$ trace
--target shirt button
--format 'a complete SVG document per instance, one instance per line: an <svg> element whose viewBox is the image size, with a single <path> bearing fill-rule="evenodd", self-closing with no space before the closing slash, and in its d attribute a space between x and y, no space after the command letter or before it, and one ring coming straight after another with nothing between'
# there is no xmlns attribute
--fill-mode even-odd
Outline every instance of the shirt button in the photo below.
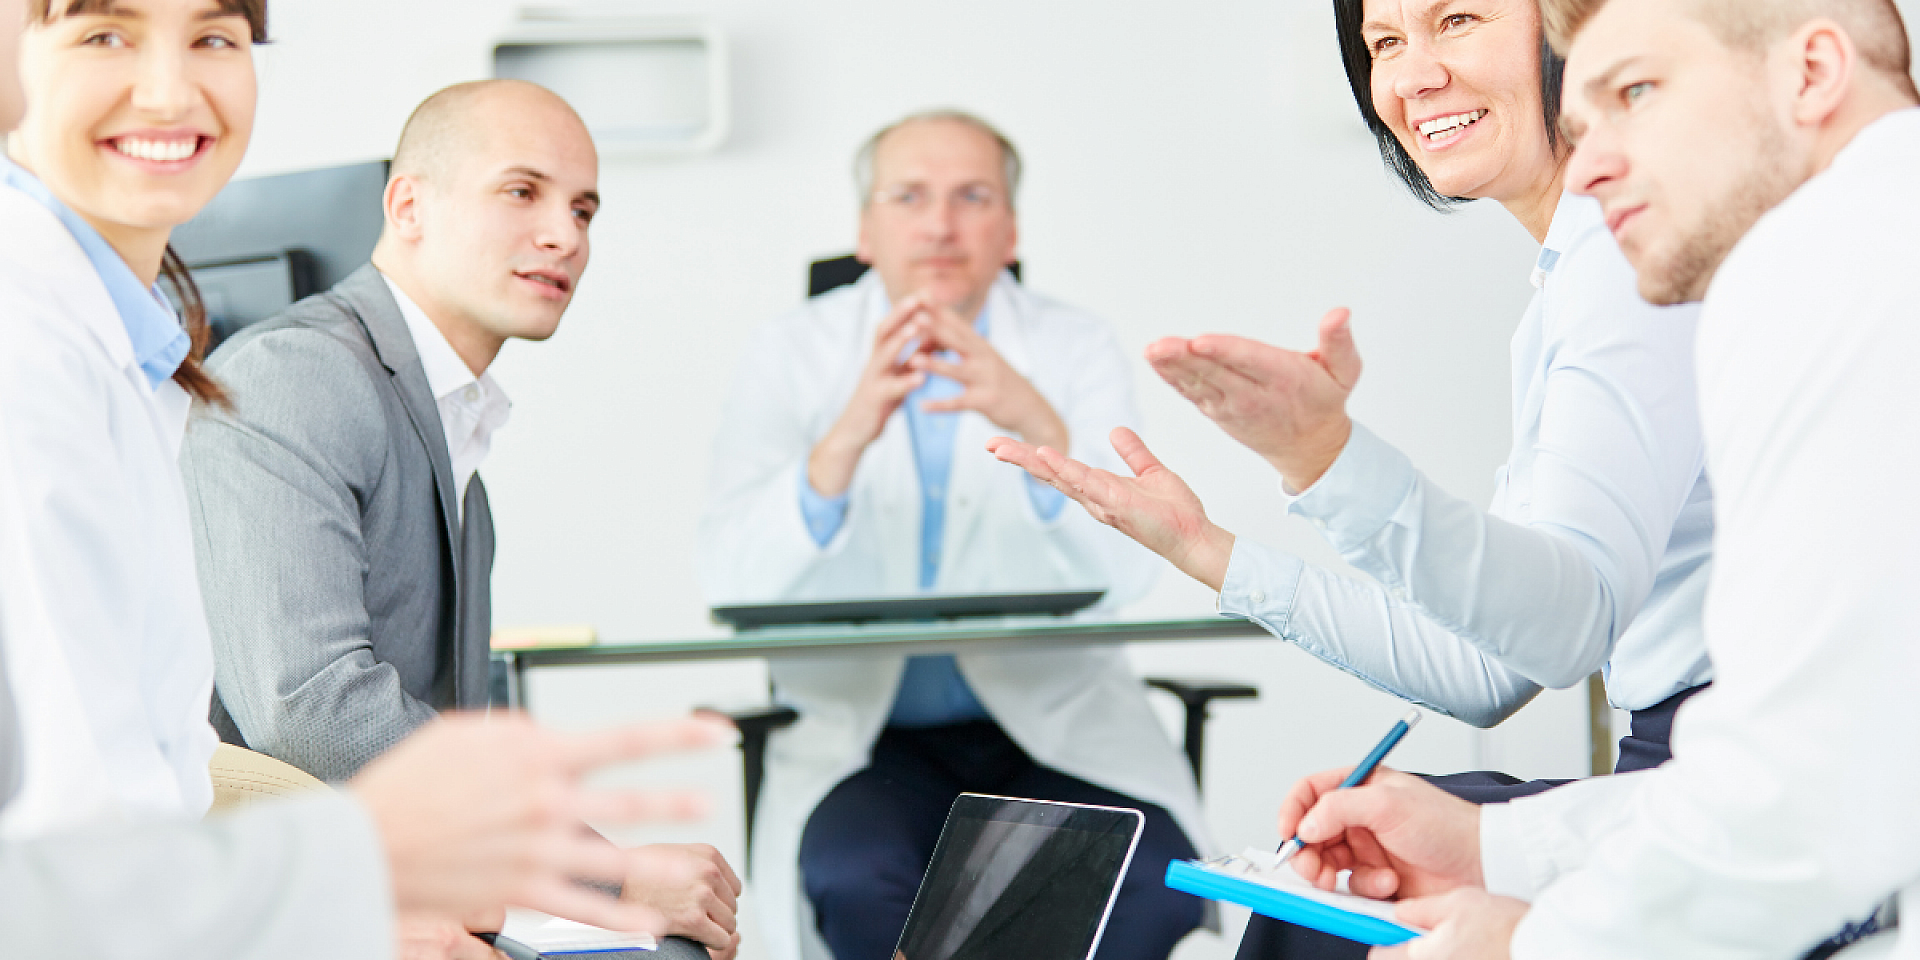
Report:
<svg viewBox="0 0 1920 960"><path fill-rule="evenodd" d="M478 402L480 398L480 391L477 385L469 385L465 389L463 395L464 399L470 403Z"/></svg>
<svg viewBox="0 0 1920 960"><path fill-rule="evenodd" d="M1253 604L1258 605L1264 604L1267 600L1267 596L1265 592L1256 590L1250 595L1250 599Z"/></svg>

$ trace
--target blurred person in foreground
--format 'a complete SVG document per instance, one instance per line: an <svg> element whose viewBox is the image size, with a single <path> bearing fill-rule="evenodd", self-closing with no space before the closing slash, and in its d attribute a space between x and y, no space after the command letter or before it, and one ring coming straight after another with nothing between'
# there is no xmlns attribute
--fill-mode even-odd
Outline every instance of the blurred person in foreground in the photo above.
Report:
<svg viewBox="0 0 1920 960"><path fill-rule="evenodd" d="M614 822L691 815L699 805L686 796L583 791L579 778L595 766L724 741L726 732L692 721L578 737L548 735L519 718L445 720L408 742L339 791L267 804L198 824L211 794L206 765L214 738L205 716L212 675L174 453L191 402L222 402L194 355L204 316L176 317L156 288L171 227L190 218L228 179L244 150L253 113L251 46L267 33L263 4L164 0L69 5L0 0L0 131L13 130L30 103L29 132L12 140L0 184L0 422L0 812L0 954L26 956L277 958L423 956L490 957L478 939L445 936L464 922L492 926L510 902L620 928L661 929L666 919L645 904L615 902L574 881L623 877L627 858L579 829L582 817ZM23 97L14 53L24 52L28 95Z"/></svg>

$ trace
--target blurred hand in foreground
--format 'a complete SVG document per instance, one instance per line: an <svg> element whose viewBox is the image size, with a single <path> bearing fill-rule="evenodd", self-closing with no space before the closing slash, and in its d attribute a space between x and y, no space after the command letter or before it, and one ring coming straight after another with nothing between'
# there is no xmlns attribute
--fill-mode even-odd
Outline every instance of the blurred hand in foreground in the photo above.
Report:
<svg viewBox="0 0 1920 960"><path fill-rule="evenodd" d="M615 930L664 930L667 920L649 904L620 901L575 883L575 878L620 882L627 874L628 854L580 828L584 821L619 823L696 818L706 810L705 797L691 792L587 789L581 779L597 768L668 753L707 748L731 742L734 732L722 723L693 719L626 727L591 734L564 735L543 730L521 715L451 716L438 719L368 765L347 786L371 813L386 851L398 914L469 918L513 904Z"/></svg>

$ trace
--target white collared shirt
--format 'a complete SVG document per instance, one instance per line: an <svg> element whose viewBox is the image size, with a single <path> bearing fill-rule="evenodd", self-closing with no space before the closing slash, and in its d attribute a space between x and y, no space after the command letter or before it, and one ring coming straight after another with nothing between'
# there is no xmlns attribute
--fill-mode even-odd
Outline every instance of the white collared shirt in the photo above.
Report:
<svg viewBox="0 0 1920 960"><path fill-rule="evenodd" d="M1382 585L1355 583L1243 538L1236 543L1220 596L1220 611L1248 617L1317 656L1390 692L1483 727L1499 723L1544 687L1567 687L1604 666L1611 702L1627 710L1645 709L1712 678L1699 623L1712 539L1711 505L1691 367L1695 308L1654 308L1639 297L1631 268L1608 233L1597 202L1568 194L1561 200L1532 276L1536 294L1512 341L1514 443L1489 512L1445 492L1415 470L1409 458L1360 425L1326 476L1287 505L1313 522L1344 557Z"/></svg>
<svg viewBox="0 0 1920 960"><path fill-rule="evenodd" d="M408 326L437 407L454 476L456 508L463 522L465 489L490 450L491 435L508 422L512 401L488 371L476 377L432 320L397 284L383 274Z"/></svg>
<svg viewBox="0 0 1920 960"><path fill-rule="evenodd" d="M1899 891L1911 919L1920 872L1920 715L1914 693L1920 674L1920 453L1920 219L1920 109L1884 117L1857 136L1832 165L1759 222L1724 261L1707 295L1700 324L1698 358L1702 418L1715 485L1718 545L1704 629L1719 680L1681 709L1674 730L1672 763L1629 777L1600 778L1482 810L1482 845L1489 889L1535 901L1512 941L1514 958L1793 958ZM1895 956L1920 957L1920 924L1899 932Z"/></svg>

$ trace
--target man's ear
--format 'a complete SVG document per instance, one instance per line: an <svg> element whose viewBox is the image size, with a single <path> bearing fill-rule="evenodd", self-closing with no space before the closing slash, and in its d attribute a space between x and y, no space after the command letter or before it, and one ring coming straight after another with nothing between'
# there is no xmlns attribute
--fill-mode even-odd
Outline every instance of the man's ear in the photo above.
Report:
<svg viewBox="0 0 1920 960"><path fill-rule="evenodd" d="M420 200L423 185L415 178L409 175L398 175L390 179L384 192L383 201L387 230L400 238L410 241L418 241L423 232L420 220Z"/></svg>
<svg viewBox="0 0 1920 960"><path fill-rule="evenodd" d="M1829 19L1815 19L1801 27L1783 44L1784 66L1792 83L1791 117L1797 126L1813 129L1821 127L1843 106L1851 93L1859 65L1859 53L1851 38L1841 26Z"/></svg>
<svg viewBox="0 0 1920 960"><path fill-rule="evenodd" d="M1019 231L1016 218L1010 226L1009 247L1004 266L1010 266L1019 261Z"/></svg>

